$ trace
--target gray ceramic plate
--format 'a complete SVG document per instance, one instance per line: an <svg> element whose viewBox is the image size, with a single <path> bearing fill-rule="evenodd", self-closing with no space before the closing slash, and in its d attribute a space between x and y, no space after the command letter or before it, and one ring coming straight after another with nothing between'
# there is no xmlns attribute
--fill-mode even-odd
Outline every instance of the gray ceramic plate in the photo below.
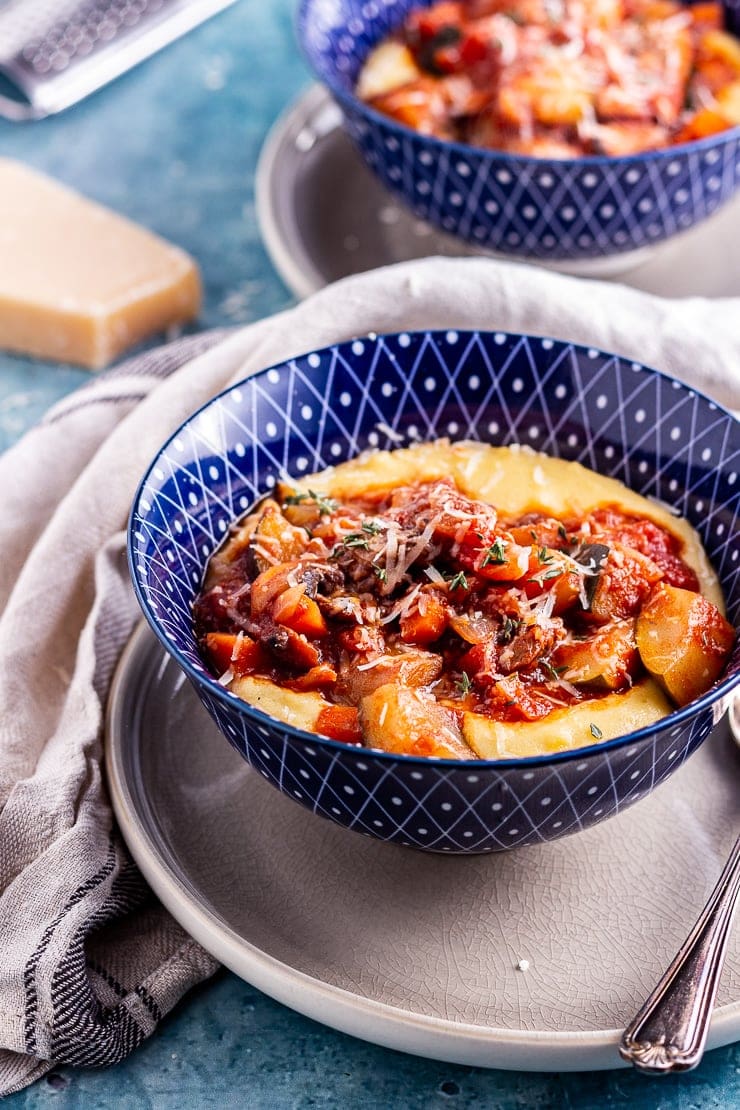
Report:
<svg viewBox="0 0 740 1110"><path fill-rule="evenodd" d="M243 762L212 724L181 672L142 625L123 655L111 694L107 726L107 764L114 807L130 850L157 894L185 929L234 972L285 1004L323 1023L377 1043L450 1062L525 1070L578 1070L620 1067L616 1047L619 1036L687 934L723 864L740 824L740 754L723 723L690 761L655 792L622 815L575 837L494 856L438 857L387 845L327 823L281 795ZM734 931L708 1043L714 1048L740 1038L740 930Z"/></svg>
<svg viewBox="0 0 740 1110"><path fill-rule="evenodd" d="M262 236L278 272L294 294L302 298L336 279L383 265L431 255L470 255L482 253L454 238L439 232L398 205L362 162L342 128L340 112L323 88L314 85L293 104L274 126L261 153L256 180L257 208ZM603 278L612 276L633 287L667 297L740 295L740 253L735 249L740 233L740 196L710 220L660 246L613 257L551 266L573 274Z"/></svg>

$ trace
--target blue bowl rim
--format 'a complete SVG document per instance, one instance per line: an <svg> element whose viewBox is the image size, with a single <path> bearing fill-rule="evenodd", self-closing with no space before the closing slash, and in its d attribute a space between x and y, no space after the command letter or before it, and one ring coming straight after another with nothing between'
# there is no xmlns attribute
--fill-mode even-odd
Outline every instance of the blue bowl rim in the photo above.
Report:
<svg viewBox="0 0 740 1110"><path fill-rule="evenodd" d="M459 760L452 758L416 756L349 744L297 728L261 711L228 691L206 672L198 671L164 633L139 581L134 543L137 505L160 457L187 426L211 406L216 406L234 391L293 361L304 359L314 353L321 355L342 347L349 347L358 338L366 342L394 340L402 335L442 337L449 329L405 329L401 331L357 336L323 347L291 356L231 384L210 398L185 418L161 445L150 462L136 489L127 524L127 560L136 598L151 628L166 650L195 685L204 687L224 705L245 715L261 726L275 727L304 743L321 746L359 758L369 758L418 766L460 770L487 769L503 772L513 768L527 768L565 763L573 759L580 761L644 741L657 734L676 727L698 715L726 697L740 684L740 673L726 678L697 699L649 725L617 737L581 748L517 758ZM730 410L703 392L654 367L632 363L641 367L639 372L660 378L701 399L735 423L740 425L740 419ZM551 337L526 333L481 329L455 329L460 337L504 335L515 340L549 338L580 353L587 354L589 346Z"/></svg>
<svg viewBox="0 0 740 1110"><path fill-rule="evenodd" d="M740 125L735 125L714 135L632 155L584 155L578 158L558 158L521 154L497 150L423 134L381 113L345 89L329 74L320 67L313 52L307 44L304 28L308 22L308 11L315 0L300 0L295 19L296 31L301 50L313 73L342 106L368 116L378 125L383 125L403 138L414 137L440 152L451 151L460 156L482 158L493 163L500 160L520 165L533 165L541 169L549 165L590 168L599 167L625 168L639 164L662 161L721 146L740 136Z"/></svg>

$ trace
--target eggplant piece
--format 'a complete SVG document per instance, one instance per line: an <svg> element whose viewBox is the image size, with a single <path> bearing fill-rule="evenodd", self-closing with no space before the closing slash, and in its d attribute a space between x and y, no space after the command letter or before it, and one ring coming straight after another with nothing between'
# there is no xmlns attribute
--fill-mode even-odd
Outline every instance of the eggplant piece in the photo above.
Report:
<svg viewBox="0 0 740 1110"><path fill-rule="evenodd" d="M359 668L354 661L342 667L340 674L339 687L352 703L356 703L379 687L393 682L410 688L426 686L437 680L441 675L443 664L441 657L436 653L419 650L409 650L393 655L389 654L383 655Z"/></svg>
<svg viewBox="0 0 740 1110"><path fill-rule="evenodd" d="M615 622L601 627L585 640L563 643L557 646L551 656L551 663L561 678L572 684L607 690L618 690L629 684L639 669L639 656L636 642L635 621L631 619Z"/></svg>
<svg viewBox="0 0 740 1110"><path fill-rule="evenodd" d="M695 592L661 583L653 591L637 619L636 642L643 664L662 686L677 705L683 706L705 693L719 676L733 647L735 636L733 628L711 601Z"/></svg>
<svg viewBox="0 0 740 1110"><path fill-rule="evenodd" d="M455 759L472 759L475 755L463 739L456 713L439 705L431 691L421 688L412 688L391 682L378 687L374 692L363 698L360 704L360 721L366 746L400 754Z"/></svg>
<svg viewBox="0 0 740 1110"><path fill-rule="evenodd" d="M609 546L599 543L585 544L575 552L573 556L574 560L586 569L589 573L584 576L584 587L587 604L587 608L591 607L601 572L609 555Z"/></svg>
<svg viewBox="0 0 740 1110"><path fill-rule="evenodd" d="M659 566L646 555L615 542L608 550L608 555L600 564L598 574L592 579L593 585L586 581L586 596L590 596L589 605L584 615L588 621L605 624L617 620L636 617L656 583L662 579L663 573Z"/></svg>

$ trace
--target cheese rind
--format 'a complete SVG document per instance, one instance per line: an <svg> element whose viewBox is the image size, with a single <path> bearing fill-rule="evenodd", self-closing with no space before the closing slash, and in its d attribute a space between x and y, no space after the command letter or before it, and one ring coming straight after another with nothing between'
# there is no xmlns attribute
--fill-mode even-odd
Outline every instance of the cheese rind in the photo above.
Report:
<svg viewBox="0 0 740 1110"><path fill-rule="evenodd" d="M185 252L138 225L41 174L11 160L0 158L0 260L0 348L55 361L75 363L93 369L102 368L131 346L149 336L196 317L200 306L201 288L197 266Z"/></svg>

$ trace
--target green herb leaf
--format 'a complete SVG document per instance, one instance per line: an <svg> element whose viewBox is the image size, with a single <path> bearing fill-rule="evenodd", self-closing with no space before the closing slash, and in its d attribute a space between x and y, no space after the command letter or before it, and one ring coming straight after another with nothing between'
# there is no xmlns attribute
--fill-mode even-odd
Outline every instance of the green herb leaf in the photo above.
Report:
<svg viewBox="0 0 740 1110"><path fill-rule="evenodd" d="M503 642L506 643L510 642L518 632L521 626L521 622L506 615L503 620L501 631L501 637Z"/></svg>
<svg viewBox="0 0 740 1110"><path fill-rule="evenodd" d="M461 678L456 683L456 687L461 696L465 696L472 690L472 683L466 671L462 671Z"/></svg>
<svg viewBox="0 0 740 1110"><path fill-rule="evenodd" d="M380 582L384 584L387 582L387 570L383 568L373 564L373 570Z"/></svg>
<svg viewBox="0 0 740 1110"><path fill-rule="evenodd" d="M466 575L463 571L459 571L448 579L448 586L450 590L462 589L463 590L469 590L469 585Z"/></svg>
<svg viewBox="0 0 740 1110"><path fill-rule="evenodd" d="M308 490L308 492L300 492L289 495L283 499L283 505L296 505L308 501L314 501L319 511L320 515L328 515L336 510L338 506L338 502L312 490Z"/></svg>
<svg viewBox="0 0 740 1110"><path fill-rule="evenodd" d="M344 537L342 541L343 546L347 548L358 548L366 550L369 550L369 540L359 532L351 533Z"/></svg>
<svg viewBox="0 0 740 1110"><path fill-rule="evenodd" d="M596 739L603 739L603 732L598 726L591 722L590 729L591 735Z"/></svg>
<svg viewBox="0 0 740 1110"><path fill-rule="evenodd" d="M543 546L538 549L538 561L542 564L547 564L552 562L554 557L553 554L549 553L546 547Z"/></svg>
<svg viewBox="0 0 740 1110"><path fill-rule="evenodd" d="M540 665L553 679L557 681L562 673L567 670L567 666L556 667L548 660L540 660Z"/></svg>
<svg viewBox="0 0 740 1110"><path fill-rule="evenodd" d="M506 562L506 558L504 541L499 537L488 549L481 564L481 568L490 564L501 565Z"/></svg>
<svg viewBox="0 0 740 1110"><path fill-rule="evenodd" d="M362 530L369 535L377 535L383 530L381 525L377 521L371 520L369 521L364 521L361 526Z"/></svg>

